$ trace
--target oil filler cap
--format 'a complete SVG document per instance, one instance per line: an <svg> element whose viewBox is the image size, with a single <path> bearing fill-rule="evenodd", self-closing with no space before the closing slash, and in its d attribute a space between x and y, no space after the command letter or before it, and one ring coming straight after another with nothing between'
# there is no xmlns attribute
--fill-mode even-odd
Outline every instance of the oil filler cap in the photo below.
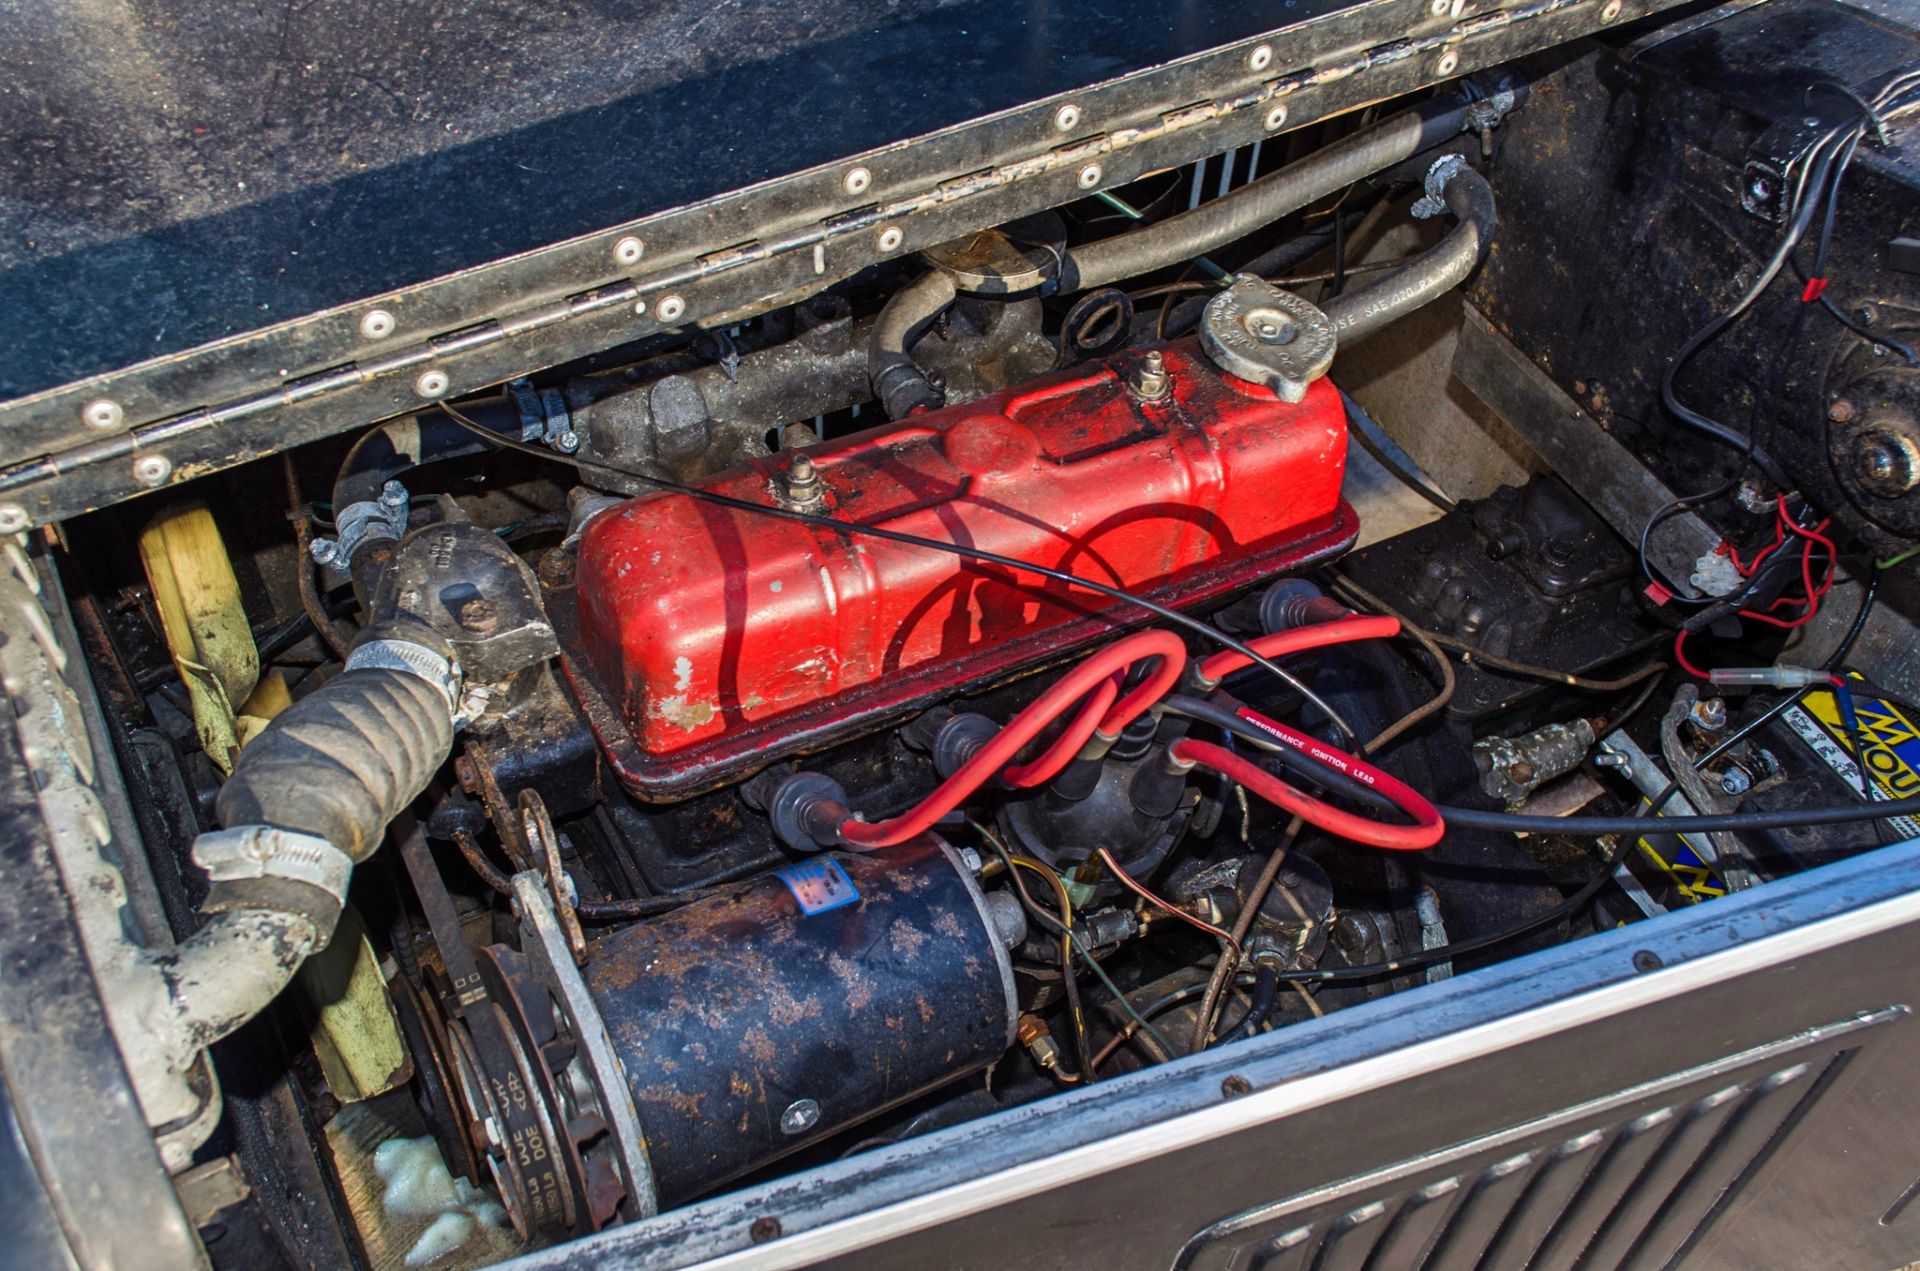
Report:
<svg viewBox="0 0 1920 1271"><path fill-rule="evenodd" d="M1335 354L1336 340L1331 321L1313 304L1251 275L1239 275L1228 289L1214 297L1206 306L1201 325L1201 344L1208 357L1226 374L1273 389L1283 401L1294 403L1302 400L1310 383L1326 374Z"/></svg>

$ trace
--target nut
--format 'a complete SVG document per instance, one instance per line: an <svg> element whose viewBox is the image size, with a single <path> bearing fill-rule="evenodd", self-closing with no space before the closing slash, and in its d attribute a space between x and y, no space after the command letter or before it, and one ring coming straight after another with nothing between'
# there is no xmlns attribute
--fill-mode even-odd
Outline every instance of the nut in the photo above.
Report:
<svg viewBox="0 0 1920 1271"><path fill-rule="evenodd" d="M1165 370L1163 354L1158 350L1149 350L1129 378L1128 386L1135 395L1145 400L1157 400L1165 396L1168 390L1169 380Z"/></svg>
<svg viewBox="0 0 1920 1271"><path fill-rule="evenodd" d="M644 255L644 243L640 238L633 236L626 236L621 238L613 246L613 256L616 262L622 265L630 266L638 263Z"/></svg>
<svg viewBox="0 0 1920 1271"><path fill-rule="evenodd" d="M394 315L385 309L375 308L362 315L359 325L359 331L364 338L376 340L382 339L393 334L397 325Z"/></svg>

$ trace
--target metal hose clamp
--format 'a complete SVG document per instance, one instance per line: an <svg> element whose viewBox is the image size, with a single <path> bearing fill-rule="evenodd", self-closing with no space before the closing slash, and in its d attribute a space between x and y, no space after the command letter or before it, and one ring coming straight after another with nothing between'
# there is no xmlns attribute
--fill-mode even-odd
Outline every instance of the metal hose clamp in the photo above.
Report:
<svg viewBox="0 0 1920 1271"><path fill-rule="evenodd" d="M1424 180L1425 195L1411 206L1410 213L1416 219L1426 219L1439 215L1447 210L1443 195L1448 183L1466 167L1466 158L1458 153L1449 153L1438 158L1427 170Z"/></svg>
<svg viewBox="0 0 1920 1271"><path fill-rule="evenodd" d="M343 668L348 672L365 669L383 669L399 671L427 681L441 691L447 701L449 716L458 728L469 719L460 666L457 662L418 642L395 638L382 638L363 642L352 649Z"/></svg>
<svg viewBox="0 0 1920 1271"><path fill-rule="evenodd" d="M316 887L344 905L353 865L352 857L324 837L263 825L251 825L204 833L195 839L190 856L214 884L269 879L290 881Z"/></svg>

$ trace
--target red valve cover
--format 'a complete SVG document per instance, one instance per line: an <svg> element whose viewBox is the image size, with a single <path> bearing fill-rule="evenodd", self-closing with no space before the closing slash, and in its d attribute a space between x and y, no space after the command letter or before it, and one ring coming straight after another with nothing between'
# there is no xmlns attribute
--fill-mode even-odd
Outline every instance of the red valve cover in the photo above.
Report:
<svg viewBox="0 0 1920 1271"><path fill-rule="evenodd" d="M717 506L674 491L640 496L593 519L581 538L577 570L577 633L566 668L615 769L636 794L657 799L691 793L862 730L931 698L985 682L1143 621L1142 611L1077 588L934 551ZM1163 350L1172 390L1159 401L1142 401L1124 386L1140 352L809 449L831 516L993 551L1139 592L1166 605L1192 605L1349 547L1358 524L1340 495L1346 448L1345 416L1335 387L1319 380L1297 406L1218 371L1189 342ZM710 478L706 489L759 503L780 498L794 453L784 452Z"/></svg>

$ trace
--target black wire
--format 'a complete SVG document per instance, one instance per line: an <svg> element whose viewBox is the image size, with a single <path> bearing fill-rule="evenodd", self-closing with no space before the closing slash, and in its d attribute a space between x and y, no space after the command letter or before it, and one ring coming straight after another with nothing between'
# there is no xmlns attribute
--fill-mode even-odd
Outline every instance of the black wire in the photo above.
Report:
<svg viewBox="0 0 1920 1271"><path fill-rule="evenodd" d="M1037 575L1131 604L1238 654L1282 680L1332 723L1349 750L1358 742L1348 721L1303 681L1241 641L1197 619L1134 594L1066 572L986 550L771 505L755 503L638 472L621 470L623 476L720 506L832 530L926 548ZM560 457L544 449L511 439L483 426L444 402L440 407L457 422L500 445L556 462Z"/></svg>
<svg viewBox="0 0 1920 1271"><path fill-rule="evenodd" d="M1348 437L1355 441L1389 473L1409 489L1444 513L1452 513L1458 506L1410 470L1375 439L1371 431L1379 426L1343 389L1340 395L1350 422Z"/></svg>
<svg viewBox="0 0 1920 1271"><path fill-rule="evenodd" d="M1202 722L1277 759L1282 766L1307 779L1354 801L1404 820L1404 810L1364 782L1326 766L1242 718L1232 709L1219 703L1175 693L1161 699L1155 707L1169 713Z"/></svg>

